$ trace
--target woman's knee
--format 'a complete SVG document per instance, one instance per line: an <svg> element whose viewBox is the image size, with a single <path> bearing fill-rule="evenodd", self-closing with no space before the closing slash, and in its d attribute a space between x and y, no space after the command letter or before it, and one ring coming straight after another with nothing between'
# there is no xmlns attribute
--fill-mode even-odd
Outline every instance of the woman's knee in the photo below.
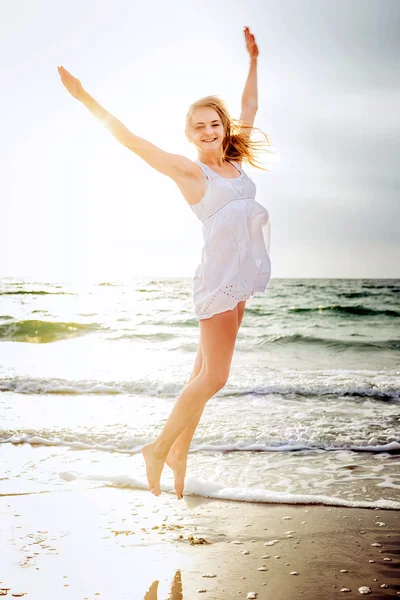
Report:
<svg viewBox="0 0 400 600"><path fill-rule="evenodd" d="M202 376L205 386L214 394L223 388L226 384L229 378L229 371L224 370L208 369L202 369Z"/></svg>

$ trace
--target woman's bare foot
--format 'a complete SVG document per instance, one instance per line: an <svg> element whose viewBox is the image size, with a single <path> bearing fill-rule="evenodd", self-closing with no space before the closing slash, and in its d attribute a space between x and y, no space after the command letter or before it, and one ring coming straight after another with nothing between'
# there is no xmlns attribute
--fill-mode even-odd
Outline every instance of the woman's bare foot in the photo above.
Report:
<svg viewBox="0 0 400 600"><path fill-rule="evenodd" d="M148 486L152 493L157 496L161 495L160 484L160 479L161 475L164 465L165 461L165 457L156 452L154 447L154 443L151 443L144 446L141 451L145 461L146 465L146 473L148 482Z"/></svg>
<svg viewBox="0 0 400 600"><path fill-rule="evenodd" d="M184 483L186 471L187 463L187 454L183 456L175 451L171 448L165 461L168 466L173 470L174 474L174 484L178 500L183 498Z"/></svg>

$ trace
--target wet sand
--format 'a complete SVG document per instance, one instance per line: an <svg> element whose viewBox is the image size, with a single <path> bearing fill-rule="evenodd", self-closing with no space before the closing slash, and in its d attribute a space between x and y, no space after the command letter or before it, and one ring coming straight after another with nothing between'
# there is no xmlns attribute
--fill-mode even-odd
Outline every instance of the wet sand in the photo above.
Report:
<svg viewBox="0 0 400 600"><path fill-rule="evenodd" d="M10 598L20 593L30 600L71 599L188 600L203 598L216 600L255 597L260 600L360 598L360 587L370 588L369 598L400 598L400 511L301 505L263 504L213 500L190 495L179 501L171 494L163 492L157 499L147 491L118 487L98 487L93 489L0 496L0 586Z"/></svg>

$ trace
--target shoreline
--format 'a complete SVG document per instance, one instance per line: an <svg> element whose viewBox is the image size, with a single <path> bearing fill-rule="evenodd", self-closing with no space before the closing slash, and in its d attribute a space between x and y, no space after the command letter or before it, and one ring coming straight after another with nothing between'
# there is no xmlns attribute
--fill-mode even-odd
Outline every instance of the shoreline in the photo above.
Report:
<svg viewBox="0 0 400 600"><path fill-rule="evenodd" d="M283 600L299 598L322 600L343 597L341 589L348 588L347 598L360 597L360 586L369 586L372 598L393 598L400 595L400 511L391 509L349 508L319 505L267 504L210 499L198 496L186 496L179 502L173 494L163 492L157 499L148 491L109 486L86 489L0 496L0 533L3 543L0 548L0 589L8 588L6 598L23 592L29 600L45 600L59 596L76 600L105 598L137 600L191 599L199 597L216 600L246 597L254 591L258 600Z"/></svg>

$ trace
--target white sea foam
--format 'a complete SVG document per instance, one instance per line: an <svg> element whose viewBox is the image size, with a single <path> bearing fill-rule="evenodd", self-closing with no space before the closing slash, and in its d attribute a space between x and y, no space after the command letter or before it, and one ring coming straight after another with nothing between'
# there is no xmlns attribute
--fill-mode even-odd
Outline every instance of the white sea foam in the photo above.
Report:
<svg viewBox="0 0 400 600"><path fill-rule="evenodd" d="M256 489L229 487L224 487L220 484L199 479L188 475L185 482L185 489L184 494L218 499L248 502L283 504L319 504L333 506L337 506L361 508L400 509L400 503L392 500L360 501L350 501L344 498L327 496L320 494L292 494L272 492L262 489ZM80 477L92 481L100 481L108 484L136 489L148 489L147 480L118 475L81 475L76 472L62 472L58 475L63 479L69 481ZM162 483L160 491L175 494L173 485Z"/></svg>
<svg viewBox="0 0 400 600"><path fill-rule="evenodd" d="M277 444L253 443L245 443L239 441L235 443L191 444L190 453L199 452L226 453L231 452L296 452L312 450L336 451L340 450L376 453L400 453L400 442L395 441L385 444L375 444L353 445L346 442L336 445L320 442L317 448L310 444L298 443L294 442ZM72 435L68 433L68 439L52 438L46 438L38 435L26 433L10 434L4 430L1 434L0 444L8 443L13 444L25 443L30 445L61 446L79 449L94 450L109 452L116 452L134 455L140 452L143 445L140 440L116 436L105 443L96 442L96 436L89 437L83 433L75 436L76 440L71 439ZM103 434L97 437L104 438Z"/></svg>
<svg viewBox="0 0 400 600"><path fill-rule="evenodd" d="M392 400L400 399L400 391L396 374L385 373L384 377L376 374L356 372L358 383L354 383L355 374L321 372L317 374L312 372L301 373L297 372L285 372L285 382L273 381L282 377L272 373L268 374L268 384L260 384L249 386L244 386L232 378L224 389L215 395L219 397L237 397L249 395L262 396L287 396L296 395L308 397L335 396L352 396L369 397ZM137 381L98 381L86 380L78 381L61 379L19 376L15 377L3 377L0 381L0 390L22 394L121 395L119 394L142 395L152 397L174 397L182 391L183 385L186 381L179 377L177 381L162 381L149 379Z"/></svg>

